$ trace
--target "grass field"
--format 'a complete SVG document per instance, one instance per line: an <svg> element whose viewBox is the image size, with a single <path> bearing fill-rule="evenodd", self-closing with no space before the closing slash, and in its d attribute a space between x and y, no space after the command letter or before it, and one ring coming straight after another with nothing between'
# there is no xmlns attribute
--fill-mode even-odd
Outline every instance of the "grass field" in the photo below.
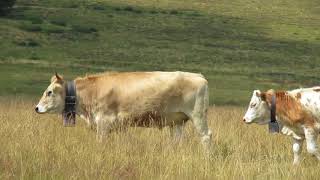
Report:
<svg viewBox="0 0 320 180"><path fill-rule="evenodd" d="M0 142L1 146L0 157L0 179L318 179L320 164L304 150L302 151L303 161L299 167L292 167L291 141L289 137L268 134L266 126L246 125L240 120L245 109L237 107L211 107L209 113L209 124L214 133L213 140L212 159L205 160L202 153L202 147L199 143L199 139L190 122L186 124L183 141L179 144L174 146L167 128L162 130L143 128L132 128L124 132L117 132L110 134L106 143L98 143L95 138L95 132L86 128L84 122L78 119L76 127L72 128L63 128L61 117L56 115L39 115L33 112L34 101L27 101L18 99L12 100L1 99L0 108Z"/></svg>
<svg viewBox="0 0 320 180"><path fill-rule="evenodd" d="M0 18L0 179L205 179L320 179L319 163L303 150L304 160L299 167L292 167L291 139L287 137L268 134L267 127L254 125L248 126L243 124L241 120L253 89L289 89L317 85L320 81L320 0L271 0L265 1L251 0L86 0L18 0L10 15ZM105 71L188 71L204 74L209 81L211 108L209 112L209 123L213 133L213 157L209 160L205 160L202 155L202 147L191 123L187 123L184 140L175 146L170 139L168 130L132 128L125 132L111 133L106 143L98 143L95 138L95 132L86 128L84 122L78 120L76 128L63 128L61 117L56 115L38 115L34 113L34 105L48 84L51 77L56 70L68 80L80 75Z"/></svg>
<svg viewBox="0 0 320 180"><path fill-rule="evenodd" d="M10 15L0 18L0 96L15 95L24 95L31 96L38 95L46 86L51 76L56 70L70 79L79 75L104 71L142 71L161 70L174 71L178 70L203 73L208 79L210 84L211 104L220 105L242 105L247 103L251 91L256 88L263 89L297 88L301 86L319 85L320 37L320 23L319 0L271 0L267 1L247 0L236 0L232 1L220 0L209 1L189 0L135 0L18 0L16 6Z"/></svg>

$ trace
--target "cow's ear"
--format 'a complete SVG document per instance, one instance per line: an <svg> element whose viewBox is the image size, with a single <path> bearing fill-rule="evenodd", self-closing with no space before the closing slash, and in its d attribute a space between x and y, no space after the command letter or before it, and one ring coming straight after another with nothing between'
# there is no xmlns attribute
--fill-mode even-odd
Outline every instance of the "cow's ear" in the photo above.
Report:
<svg viewBox="0 0 320 180"><path fill-rule="evenodd" d="M261 97L261 95L260 91L257 91L256 89L255 94L257 97Z"/></svg>
<svg viewBox="0 0 320 180"><path fill-rule="evenodd" d="M260 97L262 101L266 101L266 94L267 93L263 92L261 94L260 92Z"/></svg>
<svg viewBox="0 0 320 180"><path fill-rule="evenodd" d="M63 84L63 77L57 73L55 73L55 74L51 79L51 83L54 83L52 82Z"/></svg>
<svg viewBox="0 0 320 180"><path fill-rule="evenodd" d="M265 98L264 96L264 101L268 102L270 104L272 100L272 96L275 94L275 90L271 89L264 93L265 95L264 94Z"/></svg>

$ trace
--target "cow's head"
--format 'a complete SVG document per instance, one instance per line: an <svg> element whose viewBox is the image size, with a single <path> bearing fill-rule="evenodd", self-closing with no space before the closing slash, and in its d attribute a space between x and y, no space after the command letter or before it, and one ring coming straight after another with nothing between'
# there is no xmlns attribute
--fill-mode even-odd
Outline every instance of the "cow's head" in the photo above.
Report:
<svg viewBox="0 0 320 180"><path fill-rule="evenodd" d="M244 122L249 124L250 123L266 124L267 123L270 121L270 104L268 100L272 95L275 92L272 90L270 90L266 92L260 92L260 90L254 90L253 94L251 98L250 103L248 107L247 111L243 119Z"/></svg>
<svg viewBox="0 0 320 180"><path fill-rule="evenodd" d="M56 73L51 79L51 83L48 87L44 92L43 95L35 109L36 113L60 113L62 112L64 108L65 90L65 83L62 77L60 76Z"/></svg>

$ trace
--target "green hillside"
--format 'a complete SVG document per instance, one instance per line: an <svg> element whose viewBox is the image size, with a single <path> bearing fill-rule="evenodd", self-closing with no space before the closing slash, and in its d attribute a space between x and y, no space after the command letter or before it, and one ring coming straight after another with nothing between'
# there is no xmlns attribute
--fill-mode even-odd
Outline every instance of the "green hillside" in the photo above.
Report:
<svg viewBox="0 0 320 180"><path fill-rule="evenodd" d="M39 96L47 86L50 77L56 71L63 74L68 80L83 74L105 71L151 71L155 70L172 71L186 71L202 73L209 79L211 104L219 105L224 104L243 105L247 103L253 89L284 89L311 86L320 84L320 0L270 0L266 1L250 0L216 0L212 1L196 0L139 0L135 1L123 0L19 0L11 14L0 18L0 96L19 95L34 97Z"/></svg>

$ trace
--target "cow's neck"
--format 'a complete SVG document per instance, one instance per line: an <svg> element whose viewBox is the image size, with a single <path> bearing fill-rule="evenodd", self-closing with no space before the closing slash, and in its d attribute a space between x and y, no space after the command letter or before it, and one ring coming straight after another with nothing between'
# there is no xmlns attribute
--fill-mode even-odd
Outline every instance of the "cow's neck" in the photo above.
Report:
<svg viewBox="0 0 320 180"><path fill-rule="evenodd" d="M79 116L87 121L87 123L91 125L94 121L93 118L93 113L95 105L96 93L92 91L95 89L90 82L88 82L82 79L77 79L74 81L75 83L77 95L77 102L76 109L77 113Z"/></svg>
<svg viewBox="0 0 320 180"><path fill-rule="evenodd" d="M281 91L275 93L276 97L276 114L279 122L288 126L295 126L298 124L313 124L314 120L313 116L307 111L302 107L301 103L297 101L294 97L290 96L287 92L283 91ZM269 98L268 101L271 102L271 98Z"/></svg>

